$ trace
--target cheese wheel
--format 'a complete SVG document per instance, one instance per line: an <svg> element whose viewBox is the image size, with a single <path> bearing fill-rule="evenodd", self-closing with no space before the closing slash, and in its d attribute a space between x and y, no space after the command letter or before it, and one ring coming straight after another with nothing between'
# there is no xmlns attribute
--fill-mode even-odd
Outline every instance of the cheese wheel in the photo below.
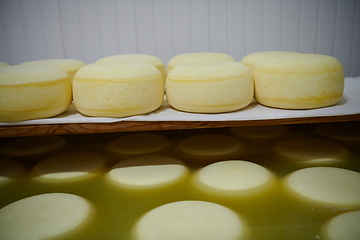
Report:
<svg viewBox="0 0 360 240"><path fill-rule="evenodd" d="M283 181L286 190L294 196L301 200L325 206L351 209L360 207L360 173L350 170L332 167L312 167L310 168L300 169L286 176Z"/></svg>
<svg viewBox="0 0 360 240"><path fill-rule="evenodd" d="M30 61L19 64L20 65L46 65L58 67L62 69L68 73L71 80L73 80L73 78L76 72L82 67L86 65L83 61L75 59L47 59L45 60L40 60Z"/></svg>
<svg viewBox="0 0 360 240"><path fill-rule="evenodd" d="M212 195L215 195L223 197L241 197L252 196L263 193L270 189L275 184L275 176L267 169L257 164L251 162L239 160L230 160L226 161L218 162L209 165L199 170L194 177L194 183L197 188Z"/></svg>
<svg viewBox="0 0 360 240"><path fill-rule="evenodd" d="M205 62L196 62L178 65L168 74L166 82L166 94L168 102L174 108L182 111L198 113L217 113L234 111L244 108L250 104L253 98L254 90L253 82L248 68L242 64L234 61L209 61Z"/></svg>
<svg viewBox="0 0 360 240"><path fill-rule="evenodd" d="M280 125L265 125L263 126L252 126L232 127L230 130L231 133L236 136L254 139L270 139L284 136L288 134L290 134L289 133L288 129L284 126Z"/></svg>
<svg viewBox="0 0 360 240"><path fill-rule="evenodd" d="M111 141L108 145L109 150L115 153L127 155L147 154L160 152L164 150L169 147L170 143L169 139L161 135L152 133L132 133L134 134L129 134L115 139Z"/></svg>
<svg viewBox="0 0 360 240"><path fill-rule="evenodd" d="M32 169L32 173L37 180L57 182L62 181L70 181L84 179L93 176L97 173L104 169L107 162L106 158L99 154L90 152L72 152L70 153L66 153L53 156L44 160L39 163Z"/></svg>
<svg viewBox="0 0 360 240"><path fill-rule="evenodd" d="M178 65L192 62L211 61L235 61L234 58L227 54L222 53L210 52L197 52L195 53L187 53L178 55L174 57L168 62L167 67L167 73L169 73L174 67Z"/></svg>
<svg viewBox="0 0 360 240"><path fill-rule="evenodd" d="M150 155L131 158L121 161L117 164L115 164L107 174L107 178L113 183L120 187L136 189L143 189L156 188L170 185L180 181L188 174L189 170L182 161L172 157L161 155Z"/></svg>
<svg viewBox="0 0 360 240"><path fill-rule="evenodd" d="M9 64L4 62L0 62L0 67L6 67L11 65Z"/></svg>
<svg viewBox="0 0 360 240"><path fill-rule="evenodd" d="M337 123L328 123L320 125L320 126L315 129L316 134L321 135L321 136L333 139L347 142L358 143L360 142L360 124L358 123L345 123L339 122Z"/></svg>
<svg viewBox="0 0 360 240"><path fill-rule="evenodd" d="M70 106L72 100L71 93L71 82L67 73L58 67L48 66L10 66L6 67L0 68L0 121L19 121L52 117L62 113Z"/></svg>
<svg viewBox="0 0 360 240"><path fill-rule="evenodd" d="M66 141L63 137L57 136L38 136L34 137L23 137L12 140L0 148L2 153L11 156L16 156L20 157L37 155L50 152L60 148L65 145Z"/></svg>
<svg viewBox="0 0 360 240"><path fill-rule="evenodd" d="M13 160L1 160L0 163L0 185L10 181L11 180L18 176L24 169L24 165L21 163L17 161Z"/></svg>
<svg viewBox="0 0 360 240"><path fill-rule="evenodd" d="M246 147L242 143L233 137L220 134L201 134L186 138L177 144L177 149L181 152L193 157L198 158L206 158L204 159L211 158L209 159L228 156L244 149Z"/></svg>
<svg viewBox="0 0 360 240"><path fill-rule="evenodd" d="M164 65L162 61L158 58L154 56L150 55L142 54L121 54L119 55L114 55L105 57L100 59L96 61L96 63L103 62L109 62L126 61L145 62L154 65L160 72L164 83L166 78Z"/></svg>
<svg viewBox="0 0 360 240"><path fill-rule="evenodd" d="M195 239L218 240L238 240L247 239L249 235L249 230L246 222L241 216L230 209L214 203L202 201L180 201L163 205L150 211L140 218L133 229L133 239L140 240L166 240L171 239L182 240Z"/></svg>
<svg viewBox="0 0 360 240"><path fill-rule="evenodd" d="M360 211L350 211L352 212L348 212L340 214L334 217L327 222L322 228L322 235L325 240L356 240L360 239L360 230L359 226L360 220Z"/></svg>
<svg viewBox="0 0 360 240"><path fill-rule="evenodd" d="M325 107L333 105L340 101L342 97L344 89L344 75L342 65L334 58L329 56L317 54L291 54L289 55L270 56L262 60L255 65L253 72L255 87L255 98L259 103L270 107L286 109L309 109Z"/></svg>
<svg viewBox="0 0 360 240"><path fill-rule="evenodd" d="M85 199L76 195L61 193L47 193L33 196L19 200L0 209L0 239L5 240L23 240L34 239L43 240L58 237L68 237L85 226L90 221L94 211L92 204Z"/></svg>
<svg viewBox="0 0 360 240"><path fill-rule="evenodd" d="M242 58L240 62L246 66L252 71L256 63L265 58L271 56L284 55L288 55L297 54L297 52L278 51L266 51L264 52L257 52L249 54Z"/></svg>
<svg viewBox="0 0 360 240"><path fill-rule="evenodd" d="M73 89L74 103L77 110L87 116L106 117L126 117L135 115L148 113L155 110L161 106L164 96L164 92L162 78L160 72L151 64L140 62L105 62L101 63L90 64L80 69L76 74L73 81Z"/></svg>
<svg viewBox="0 0 360 240"><path fill-rule="evenodd" d="M274 150L281 155L291 159L293 159L303 163L322 164L339 162L345 160L343 159L348 153L347 149L343 146L335 142L325 139L309 137L297 137L283 140L279 142L274 145Z"/></svg>

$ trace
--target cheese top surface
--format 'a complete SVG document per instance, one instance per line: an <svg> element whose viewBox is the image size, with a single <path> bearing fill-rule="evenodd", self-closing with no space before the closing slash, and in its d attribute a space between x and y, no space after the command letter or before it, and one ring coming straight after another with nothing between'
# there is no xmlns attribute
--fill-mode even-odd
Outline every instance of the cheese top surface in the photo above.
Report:
<svg viewBox="0 0 360 240"><path fill-rule="evenodd" d="M74 80L79 79L85 79L89 80L92 79L101 81L102 80L115 80L119 81L128 79L134 81L136 80L141 81L152 80L155 78L160 78L161 80L161 75L158 69L154 66L148 63L140 62L124 62L121 61L117 62L101 62L87 65L81 68L75 75Z"/></svg>
<svg viewBox="0 0 360 240"><path fill-rule="evenodd" d="M234 78L239 78L246 75L250 72L248 68L244 65L240 63L231 61L204 61L202 62L195 62L184 64L179 65L173 68L169 73L167 79L175 81L183 81L190 80L194 81L217 80L224 80Z"/></svg>
<svg viewBox="0 0 360 240"><path fill-rule="evenodd" d="M151 64L155 66L159 66L163 65L163 63L160 59L156 57L151 55L141 54L121 54L119 55L115 55L102 58L96 61L96 63L105 62L128 61L143 62Z"/></svg>
<svg viewBox="0 0 360 240"><path fill-rule="evenodd" d="M19 64L22 65L46 65L58 67L62 69L67 72L71 72L76 71L82 67L86 65L83 61L74 59L48 59L46 60L42 60L30 61Z"/></svg>
<svg viewBox="0 0 360 240"><path fill-rule="evenodd" d="M276 51L275 51L268 51L264 52L257 52L249 54L242 58L242 59L240 62L250 67L253 67L256 63L265 58L270 56L279 55L286 55L297 54L297 52Z"/></svg>
<svg viewBox="0 0 360 240"><path fill-rule="evenodd" d="M4 67L0 68L0 85L15 85L32 83L36 83L54 81L69 78L69 76L67 72L58 67L43 65L29 66L21 65L12 66Z"/></svg>

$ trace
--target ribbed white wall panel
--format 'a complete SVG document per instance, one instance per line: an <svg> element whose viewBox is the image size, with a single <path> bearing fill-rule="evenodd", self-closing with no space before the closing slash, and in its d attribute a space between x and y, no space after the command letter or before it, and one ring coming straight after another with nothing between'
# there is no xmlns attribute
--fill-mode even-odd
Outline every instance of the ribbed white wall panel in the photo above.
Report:
<svg viewBox="0 0 360 240"><path fill-rule="evenodd" d="M247 54L259 51L272 51L276 50L326 54L337 58L343 65L346 76L360 76L360 0L354 0L0 0L0 61L15 64L32 60L56 58L75 58L91 63L104 56L127 53L140 53L158 56L166 64L174 55L190 52L221 52L230 54L238 61Z"/></svg>

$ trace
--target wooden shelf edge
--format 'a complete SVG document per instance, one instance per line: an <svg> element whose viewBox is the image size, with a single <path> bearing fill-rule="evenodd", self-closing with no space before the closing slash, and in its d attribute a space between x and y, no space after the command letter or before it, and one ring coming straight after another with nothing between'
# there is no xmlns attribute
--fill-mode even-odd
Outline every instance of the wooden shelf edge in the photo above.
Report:
<svg viewBox="0 0 360 240"><path fill-rule="evenodd" d="M291 118L280 119L262 120L223 121L125 121L110 123L81 123L59 124L24 125L8 126L4 126L0 127L0 137L42 136L49 135L89 134L98 133L144 131L188 129L211 128L233 127L240 126L272 125L287 124L321 123L332 122L360 121L360 114L355 114L353 115L321 117Z"/></svg>

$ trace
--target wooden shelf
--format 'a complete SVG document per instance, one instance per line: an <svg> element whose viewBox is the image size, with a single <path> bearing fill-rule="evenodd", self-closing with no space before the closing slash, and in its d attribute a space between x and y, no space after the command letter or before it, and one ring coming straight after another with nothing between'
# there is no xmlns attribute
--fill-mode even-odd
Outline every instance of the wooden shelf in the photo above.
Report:
<svg viewBox="0 0 360 240"><path fill-rule="evenodd" d="M285 124L294 124L317 123L335 122L360 121L360 114L356 114L352 115L337 116L323 117L286 118L282 119L260 120L227 121L125 121L110 123L80 123L58 124L19 125L7 126L0 126L0 137L38 136L53 135L82 134L100 133L119 132L147 131L162 130L190 129L213 128L231 127L240 126L272 125Z"/></svg>

